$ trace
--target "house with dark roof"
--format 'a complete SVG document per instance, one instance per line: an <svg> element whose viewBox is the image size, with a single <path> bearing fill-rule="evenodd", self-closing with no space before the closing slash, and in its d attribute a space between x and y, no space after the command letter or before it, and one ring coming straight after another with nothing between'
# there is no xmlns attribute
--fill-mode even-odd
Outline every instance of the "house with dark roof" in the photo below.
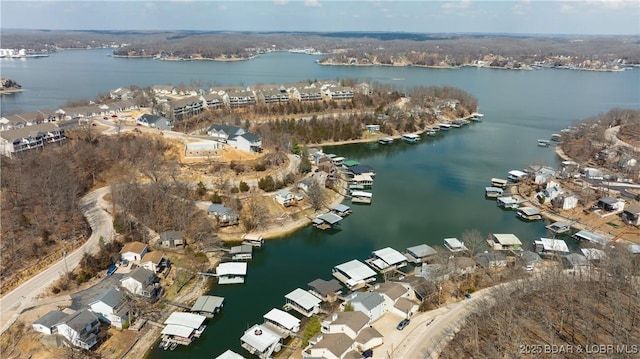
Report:
<svg viewBox="0 0 640 359"><path fill-rule="evenodd" d="M99 327L99 319L94 313L86 309L84 309L74 313L65 318L62 323L56 325L57 333L62 336L72 345L86 350L90 349L97 344Z"/></svg>
<svg viewBox="0 0 640 359"><path fill-rule="evenodd" d="M189 97L172 101L170 101L169 105L171 109L172 120L179 120L193 116L198 114L202 112L206 103L204 99L199 96L191 96Z"/></svg>
<svg viewBox="0 0 640 359"><path fill-rule="evenodd" d="M340 312L334 313L326 320L321 323L321 333L309 340L309 346L303 350L303 357L308 358L347 358L352 351L357 349L362 351L376 347L383 343L383 336L375 329L371 325L370 319L366 314L356 311L351 312Z"/></svg>
<svg viewBox="0 0 640 359"><path fill-rule="evenodd" d="M246 130L240 127L235 126L218 124L214 124L207 129L207 135L211 137L215 140L226 143L229 140L245 133L246 133Z"/></svg>
<svg viewBox="0 0 640 359"><path fill-rule="evenodd" d="M309 346L302 351L303 358L344 358L349 352L353 351L356 347L354 340L345 334L342 333L328 334L321 333L309 339Z"/></svg>
<svg viewBox="0 0 640 359"><path fill-rule="evenodd" d="M89 304L89 310L97 315L100 320L117 328L122 329L128 326L129 316L129 310L122 292L116 288L110 288L95 300Z"/></svg>
<svg viewBox="0 0 640 359"><path fill-rule="evenodd" d="M603 210L609 212L616 211L620 211L624 210L625 203L624 200L620 199L614 198L608 196L606 197L600 198L597 203L597 206Z"/></svg>
<svg viewBox="0 0 640 359"><path fill-rule="evenodd" d="M222 204L218 204L214 203L209 206L208 211L209 215L213 216L217 221L219 226L222 227L230 226L239 224L239 217L237 213L233 210L229 208Z"/></svg>
<svg viewBox="0 0 640 359"><path fill-rule="evenodd" d="M139 267L133 271L126 277L120 280L120 285L131 293L140 296L153 299L161 292L161 288L158 284L158 279L153 271L147 269L142 267Z"/></svg>
<svg viewBox="0 0 640 359"><path fill-rule="evenodd" d="M0 131L0 154L10 157L14 154L34 149L41 149L47 145L61 142L66 140L65 130L52 123L42 123L34 125L11 129L4 131Z"/></svg>
<svg viewBox="0 0 640 359"><path fill-rule="evenodd" d="M501 267L507 267L507 259L505 254L500 252L486 252L484 253L479 253L474 257L478 264L484 268Z"/></svg>
<svg viewBox="0 0 640 359"><path fill-rule="evenodd" d="M172 121L169 119L162 116L155 115L151 114L144 114L137 119L136 122L137 125L147 127L156 128L160 130L170 130L172 127Z"/></svg>
<svg viewBox="0 0 640 359"><path fill-rule="evenodd" d="M52 310L36 320L32 324L33 329L41 333L48 335L57 334L57 329L56 325L60 324L66 319L68 315L62 311L56 310Z"/></svg>
<svg viewBox="0 0 640 359"><path fill-rule="evenodd" d="M158 242L160 246L168 248L183 247L186 245L186 242L181 231L166 231L161 233Z"/></svg>
<svg viewBox="0 0 640 359"><path fill-rule="evenodd" d="M309 292L325 302L334 302L342 290L342 285L336 279L332 279L328 281L321 279L317 279L307 284L309 288Z"/></svg>
<svg viewBox="0 0 640 359"><path fill-rule="evenodd" d="M246 132L242 134L228 140L228 144L237 149L242 150L246 152L253 152L258 153L262 152L262 142L260 137L251 133Z"/></svg>
<svg viewBox="0 0 640 359"><path fill-rule="evenodd" d="M629 224L637 226L640 226L640 203L634 203L624 210L621 215L623 221Z"/></svg>
<svg viewBox="0 0 640 359"><path fill-rule="evenodd" d="M385 301L385 306L391 309L400 298L412 299L415 298L415 295L403 285L399 283L389 282L384 282L386 283L375 284L373 292L378 293L382 295Z"/></svg>

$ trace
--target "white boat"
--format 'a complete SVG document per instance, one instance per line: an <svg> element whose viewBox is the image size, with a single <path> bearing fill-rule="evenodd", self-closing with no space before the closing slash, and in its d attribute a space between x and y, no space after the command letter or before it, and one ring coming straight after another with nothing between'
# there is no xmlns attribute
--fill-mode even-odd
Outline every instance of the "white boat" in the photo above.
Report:
<svg viewBox="0 0 640 359"><path fill-rule="evenodd" d="M451 127L451 125L449 124L444 123L440 123L439 126L441 130L448 131Z"/></svg>
<svg viewBox="0 0 640 359"><path fill-rule="evenodd" d="M415 143L420 140L420 136L416 134L403 134L402 136L402 140L409 143Z"/></svg>
<svg viewBox="0 0 640 359"><path fill-rule="evenodd" d="M352 203L356 203L371 204L372 200L372 193L368 192L360 191L353 191L351 194L351 201Z"/></svg>
<svg viewBox="0 0 640 359"><path fill-rule="evenodd" d="M474 113L471 118L471 120L479 122L482 122L484 117L484 115L480 113Z"/></svg>
<svg viewBox="0 0 640 359"><path fill-rule="evenodd" d="M538 146L543 147L549 147L550 145L550 141L548 140L539 139L537 142Z"/></svg>
<svg viewBox="0 0 640 359"><path fill-rule="evenodd" d="M428 136L434 136L438 133L435 130L431 129L426 132Z"/></svg>

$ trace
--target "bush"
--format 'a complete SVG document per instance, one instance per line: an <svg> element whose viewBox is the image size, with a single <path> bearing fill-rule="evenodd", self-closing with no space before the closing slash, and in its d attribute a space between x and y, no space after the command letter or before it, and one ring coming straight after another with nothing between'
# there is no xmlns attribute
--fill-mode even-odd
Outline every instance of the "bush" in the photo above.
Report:
<svg viewBox="0 0 640 359"><path fill-rule="evenodd" d="M214 204L221 204L222 202L222 198L218 193L216 190L209 198L209 200Z"/></svg>
<svg viewBox="0 0 640 359"><path fill-rule="evenodd" d="M266 170L266 168L265 164L261 163L257 163L259 164L254 165L254 170L260 172L262 172Z"/></svg>
<svg viewBox="0 0 640 359"><path fill-rule="evenodd" d="M266 192L271 192L275 190L276 189L275 182L272 176L268 176L261 178L258 182L258 187L261 189Z"/></svg>
<svg viewBox="0 0 640 359"><path fill-rule="evenodd" d="M240 192L248 192L250 188L248 184L245 182L240 180L239 187Z"/></svg>
<svg viewBox="0 0 640 359"><path fill-rule="evenodd" d="M239 188L236 186L235 186L231 188L230 191L231 193L235 194L239 192Z"/></svg>

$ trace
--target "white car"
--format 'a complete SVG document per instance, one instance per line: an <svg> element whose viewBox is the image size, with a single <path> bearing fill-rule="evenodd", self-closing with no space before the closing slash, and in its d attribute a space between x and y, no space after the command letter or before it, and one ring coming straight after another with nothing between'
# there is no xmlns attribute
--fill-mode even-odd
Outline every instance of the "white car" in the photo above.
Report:
<svg viewBox="0 0 640 359"><path fill-rule="evenodd" d="M527 271L533 271L534 269L534 265L532 264L530 264L526 266L525 269Z"/></svg>

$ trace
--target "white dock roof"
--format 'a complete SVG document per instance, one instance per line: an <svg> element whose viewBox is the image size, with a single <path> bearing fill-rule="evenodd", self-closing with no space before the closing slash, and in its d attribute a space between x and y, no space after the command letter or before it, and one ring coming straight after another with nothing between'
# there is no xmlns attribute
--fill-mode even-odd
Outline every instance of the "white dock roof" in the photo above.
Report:
<svg viewBox="0 0 640 359"><path fill-rule="evenodd" d="M414 246L407 248L407 251L416 256L419 258L425 257L431 255L437 254L437 251L431 247L425 244L421 244L421 245Z"/></svg>
<svg viewBox="0 0 640 359"><path fill-rule="evenodd" d="M173 312L163 323L169 326L170 325L174 325L186 327L193 329L196 329L200 327L206 319L206 317L198 314L182 312Z"/></svg>
<svg viewBox="0 0 640 359"><path fill-rule="evenodd" d="M285 298L296 303L302 307L306 310L310 310L314 307L319 305L323 301L318 298L307 291L303 290L297 287L295 290L285 295Z"/></svg>
<svg viewBox="0 0 640 359"><path fill-rule="evenodd" d="M384 261L389 266L396 264L401 263L406 261L406 257L396 250L390 247L385 247L385 248L371 252L374 256Z"/></svg>
<svg viewBox="0 0 640 359"><path fill-rule="evenodd" d="M354 260L335 266L335 270L336 269L343 273L347 276L352 280L357 281L363 280L375 276L376 274L370 267L363 263L358 260Z"/></svg>
<svg viewBox="0 0 640 359"><path fill-rule="evenodd" d="M194 329L192 328L180 325L176 325L170 324L165 327L161 332L161 334L168 335L177 336L185 338L189 338Z"/></svg>
<svg viewBox="0 0 640 359"><path fill-rule="evenodd" d="M547 238L540 238L540 240L533 241L537 246L538 244L542 245L545 251L564 252L569 252L569 249L565 241L563 240Z"/></svg>
<svg viewBox="0 0 640 359"><path fill-rule="evenodd" d="M454 249L459 248L465 248L464 244L459 240L456 238L445 238L444 241L449 247Z"/></svg>
<svg viewBox="0 0 640 359"><path fill-rule="evenodd" d="M518 177L517 178L525 176L526 174L525 172L518 170L512 170L508 172L508 174L514 177Z"/></svg>
<svg viewBox="0 0 640 359"><path fill-rule="evenodd" d="M265 319L277 323L283 327L287 329L292 331L296 329L299 329L300 325L300 320L290 314L276 308L273 308L267 313L262 317Z"/></svg>
<svg viewBox="0 0 640 359"><path fill-rule="evenodd" d="M216 273L218 276L233 275L246 275L247 271L247 262L226 262L224 263L220 263L216 269Z"/></svg>
<svg viewBox="0 0 640 359"><path fill-rule="evenodd" d="M276 343L280 341L280 336L263 325L254 325L254 326L245 331L243 336L241 338L242 342L246 343L260 352L264 352L267 348Z"/></svg>
<svg viewBox="0 0 640 359"><path fill-rule="evenodd" d="M502 245L521 245L522 243L518 238L518 237L513 234L493 234L494 237L497 241L499 243Z"/></svg>
<svg viewBox="0 0 640 359"><path fill-rule="evenodd" d="M353 191L351 194L352 197L372 197L372 193L363 191Z"/></svg>
<svg viewBox="0 0 640 359"><path fill-rule="evenodd" d="M226 351L215 358L216 359L245 359L243 356L231 350L226 350Z"/></svg>

